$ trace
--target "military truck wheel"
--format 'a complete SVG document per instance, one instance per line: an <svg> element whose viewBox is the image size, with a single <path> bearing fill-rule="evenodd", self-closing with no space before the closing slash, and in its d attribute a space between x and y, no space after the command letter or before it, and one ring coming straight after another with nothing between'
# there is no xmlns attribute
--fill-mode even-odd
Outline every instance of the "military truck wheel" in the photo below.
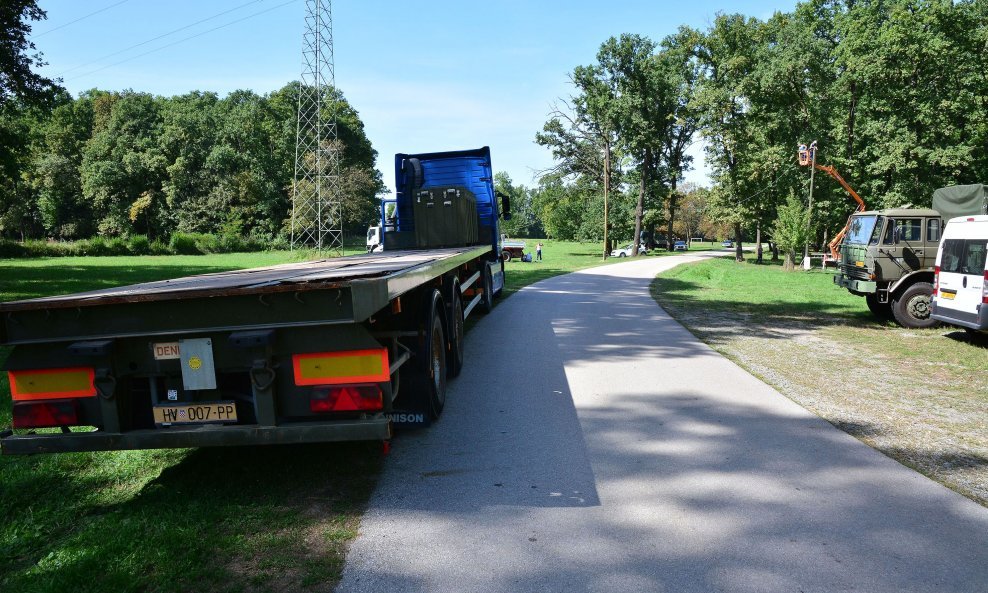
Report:
<svg viewBox="0 0 988 593"><path fill-rule="evenodd" d="M875 317L884 321L892 318L892 312L890 303L883 303L879 302L877 295L872 293L865 295L866 304Z"/></svg>
<svg viewBox="0 0 988 593"><path fill-rule="evenodd" d="M919 282L909 287L897 298L892 301L892 313L896 321L904 328L917 329L937 327L940 323L930 317L933 288L931 284L924 282Z"/></svg>

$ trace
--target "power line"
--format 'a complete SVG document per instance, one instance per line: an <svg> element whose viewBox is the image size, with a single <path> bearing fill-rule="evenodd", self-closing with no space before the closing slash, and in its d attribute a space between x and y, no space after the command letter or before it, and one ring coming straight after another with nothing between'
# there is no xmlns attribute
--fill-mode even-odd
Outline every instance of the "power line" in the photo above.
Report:
<svg viewBox="0 0 988 593"><path fill-rule="evenodd" d="M86 19L97 14L104 12L110 9L130 1L131 0L120 0L120 1L90 13L64 24L53 28L33 36L35 39L66 27Z"/></svg>
<svg viewBox="0 0 988 593"><path fill-rule="evenodd" d="M211 20L251 5L265 0L251 0L251 1L211 16L189 24L120 50L100 57L93 60L76 66L62 72L58 77L60 78L69 73L84 67L101 62L106 59L145 45Z"/></svg>
<svg viewBox="0 0 988 593"><path fill-rule="evenodd" d="M272 7L230 22L184 38L148 51L102 67L80 75L69 78L68 80L74 80L88 76L104 70L148 55L179 44L191 40L252 18L272 11L287 5L297 2L299 0L289 0Z"/></svg>

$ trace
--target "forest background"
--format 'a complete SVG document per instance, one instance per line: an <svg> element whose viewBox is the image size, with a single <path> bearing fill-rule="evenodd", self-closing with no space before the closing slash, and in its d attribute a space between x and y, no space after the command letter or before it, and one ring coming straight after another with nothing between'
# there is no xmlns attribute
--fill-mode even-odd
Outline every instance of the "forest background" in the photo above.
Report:
<svg viewBox="0 0 988 593"><path fill-rule="evenodd" d="M504 172L497 175L498 190L511 196L515 217L505 225L509 235L603 241L605 193L609 239L624 241L640 235L653 244L696 236L744 240L781 235L779 209L806 202L809 173L794 161L797 144L818 141L818 162L836 166L872 207L929 206L932 190L945 185L982 182L988 159L988 3L972 0L813 0L763 20L739 14L719 14L705 30L681 27L676 34L657 41L629 33L604 40L594 63L573 68L573 95L561 99L534 140L552 152L555 164L532 188L515 184ZM54 81L36 79L31 93L14 88L18 64L29 69L43 60L26 40L31 24L44 16L32 0L13 0L0 9L0 18L11 35L0 50L6 55L0 92L0 240L59 242L97 237L139 251L166 244L183 233L210 234L217 245L278 244L289 233L298 84L292 81L266 95L243 89L222 97L204 90L166 98L136 91L89 90L73 98ZM372 142L365 134L358 110L337 90L326 96L337 109L343 162L344 229L360 236L378 217L379 199L386 195ZM818 177L808 233L820 245L843 225L854 205L836 184ZM681 183L692 164L687 148L702 141L712 186L705 188Z"/></svg>

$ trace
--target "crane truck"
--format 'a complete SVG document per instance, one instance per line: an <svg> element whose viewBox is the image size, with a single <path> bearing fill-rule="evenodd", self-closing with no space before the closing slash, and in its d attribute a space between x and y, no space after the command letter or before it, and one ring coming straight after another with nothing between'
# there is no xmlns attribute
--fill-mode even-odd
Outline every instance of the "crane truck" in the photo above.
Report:
<svg viewBox="0 0 988 593"><path fill-rule="evenodd" d="M385 222L385 204L381 209L384 251L255 269L209 274L82 293L0 303L0 344L13 347L4 365L10 382L13 428L0 435L0 450L5 454L365 440L387 442L396 423L434 420L444 409L447 381L464 369L464 320L475 311L489 312L505 282L499 218L511 216L507 197L499 205L494 192L490 150L481 149L421 154L398 154L395 158L396 197ZM473 363L475 372L486 372L481 364Z"/></svg>

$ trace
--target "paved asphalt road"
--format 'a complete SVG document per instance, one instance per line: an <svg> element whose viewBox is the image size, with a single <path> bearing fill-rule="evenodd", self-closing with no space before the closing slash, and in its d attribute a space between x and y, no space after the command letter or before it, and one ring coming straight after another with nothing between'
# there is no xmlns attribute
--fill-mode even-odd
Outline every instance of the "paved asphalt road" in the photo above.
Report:
<svg viewBox="0 0 988 593"><path fill-rule="evenodd" d="M340 592L758 592L988 592L988 510L879 454L795 404L692 337L649 298L648 283L658 271L684 260L669 257L644 259L554 278L528 287L500 304L468 333L466 370L451 386L442 420L427 430L398 437L348 558Z"/></svg>

